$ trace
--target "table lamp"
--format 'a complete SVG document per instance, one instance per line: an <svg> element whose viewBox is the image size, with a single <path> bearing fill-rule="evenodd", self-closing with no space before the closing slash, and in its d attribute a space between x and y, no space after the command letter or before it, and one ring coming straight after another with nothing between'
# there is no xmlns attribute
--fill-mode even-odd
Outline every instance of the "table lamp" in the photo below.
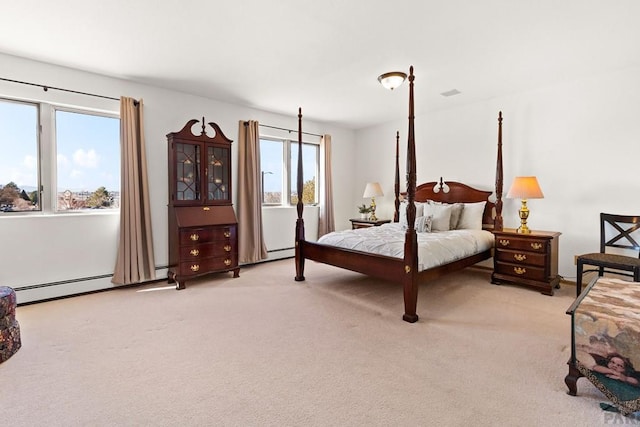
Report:
<svg viewBox="0 0 640 427"><path fill-rule="evenodd" d="M529 215L529 210L527 206L527 199L544 198L543 194L535 176L523 176L519 177L515 177L506 198L521 198L521 207L519 211L519 215L521 222L521 226L517 229L517 233L528 234L532 232L527 225L527 219Z"/></svg>
<svg viewBox="0 0 640 427"><path fill-rule="evenodd" d="M369 220L373 221L377 221L377 218L375 214L376 205L375 202L375 197L379 197L383 196L383 192L379 183L377 182L373 182L371 183L367 183L364 191L363 198L371 197L371 210Z"/></svg>

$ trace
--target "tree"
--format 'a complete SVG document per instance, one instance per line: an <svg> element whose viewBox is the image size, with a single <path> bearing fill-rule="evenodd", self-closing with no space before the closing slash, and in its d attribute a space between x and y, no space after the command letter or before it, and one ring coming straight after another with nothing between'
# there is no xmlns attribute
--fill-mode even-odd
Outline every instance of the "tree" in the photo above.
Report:
<svg viewBox="0 0 640 427"><path fill-rule="evenodd" d="M96 190L87 198L86 202L86 206L91 208L110 207L112 199L109 193L103 185Z"/></svg>
<svg viewBox="0 0 640 427"><path fill-rule="evenodd" d="M20 190L14 182L10 182L4 186L0 191L0 205L13 205L15 200L20 198Z"/></svg>
<svg viewBox="0 0 640 427"><path fill-rule="evenodd" d="M32 204L37 205L39 202L39 192L37 191L33 191L28 193L29 199L34 203Z"/></svg>
<svg viewBox="0 0 640 427"><path fill-rule="evenodd" d="M316 204L315 195L315 176L309 180L303 183L303 192L302 198L303 204ZM291 203L295 205L298 201L297 193L292 193L291 199Z"/></svg>
<svg viewBox="0 0 640 427"><path fill-rule="evenodd" d="M26 211L33 210L34 206L30 200L28 201L21 198L16 198L18 199L14 199L14 210L17 211Z"/></svg>
<svg viewBox="0 0 640 427"><path fill-rule="evenodd" d="M303 184L303 197L302 199L304 204L313 204L316 202L315 197L315 177L313 177L313 178L307 181Z"/></svg>

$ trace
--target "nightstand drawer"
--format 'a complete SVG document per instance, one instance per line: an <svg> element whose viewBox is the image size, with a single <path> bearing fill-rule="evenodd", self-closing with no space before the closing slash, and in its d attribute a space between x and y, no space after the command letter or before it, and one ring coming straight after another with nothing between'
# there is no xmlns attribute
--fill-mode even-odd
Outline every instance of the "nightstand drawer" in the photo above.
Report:
<svg viewBox="0 0 640 427"><path fill-rule="evenodd" d="M495 251L495 256L498 261L513 263L523 265L537 266L543 268L546 264L547 254L541 253L522 251L515 251L499 249Z"/></svg>
<svg viewBox="0 0 640 427"><path fill-rule="evenodd" d="M362 219L350 219L350 220L352 224L352 229L365 228L375 226L380 226L384 224L389 223L392 221L388 219L382 220L378 219L374 220Z"/></svg>
<svg viewBox="0 0 640 427"><path fill-rule="evenodd" d="M497 274L508 275L517 278L539 281L546 281L548 277L545 277L545 271L543 267L536 267L524 265L518 265L499 262L495 262L494 269Z"/></svg>
<svg viewBox="0 0 640 427"><path fill-rule="evenodd" d="M517 236L496 236L496 248L501 249L523 250L544 253L546 252L546 242L549 240L530 238L520 238Z"/></svg>

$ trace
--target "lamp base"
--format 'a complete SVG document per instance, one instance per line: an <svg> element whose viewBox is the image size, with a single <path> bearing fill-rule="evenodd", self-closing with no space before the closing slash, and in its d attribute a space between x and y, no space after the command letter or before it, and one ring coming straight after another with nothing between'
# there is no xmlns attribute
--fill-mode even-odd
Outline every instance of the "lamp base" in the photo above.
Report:
<svg viewBox="0 0 640 427"><path fill-rule="evenodd" d="M370 210L371 208L370 213L369 220L372 221L377 221L378 219L375 214L376 206L375 202L375 198L372 197L371 201Z"/></svg>
<svg viewBox="0 0 640 427"><path fill-rule="evenodd" d="M527 206L527 200L522 198L522 203L519 212L519 216L521 221L521 225L516 231L517 233L524 234L530 234L531 232L527 225L527 221L529 214L529 210Z"/></svg>

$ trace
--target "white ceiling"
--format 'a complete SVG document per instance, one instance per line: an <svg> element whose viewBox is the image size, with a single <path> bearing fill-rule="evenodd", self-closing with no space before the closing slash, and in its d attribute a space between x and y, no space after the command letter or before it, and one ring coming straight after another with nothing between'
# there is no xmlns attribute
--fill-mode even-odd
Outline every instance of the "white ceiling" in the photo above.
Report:
<svg viewBox="0 0 640 427"><path fill-rule="evenodd" d="M106 1L68 0L17 0L4 3L0 15L0 52L177 90L293 116L301 106L305 117L355 129L407 116L406 86L391 93L378 85L377 76L386 71L406 71L413 64L416 76L416 114L455 106L640 64L640 0L411 0L392 2L388 0L110 0ZM461 91L459 95L444 98L440 93L454 89ZM68 88L99 93L100 88ZM20 76L5 76L0 66L0 77L20 80Z"/></svg>

